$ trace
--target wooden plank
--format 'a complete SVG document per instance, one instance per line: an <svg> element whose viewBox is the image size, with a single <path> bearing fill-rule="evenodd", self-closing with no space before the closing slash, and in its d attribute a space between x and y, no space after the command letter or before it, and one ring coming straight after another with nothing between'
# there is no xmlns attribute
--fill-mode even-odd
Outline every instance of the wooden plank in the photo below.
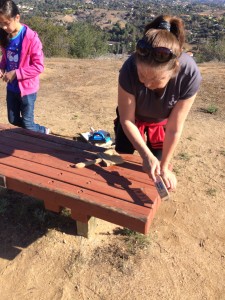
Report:
<svg viewBox="0 0 225 300"><path fill-rule="evenodd" d="M63 182L68 183L80 189L85 189L90 190L96 193L96 197L97 199L99 194L110 195L118 200L134 203L142 206L151 207L156 197L156 193L146 185L139 186L139 184L129 184L123 185L119 184L120 180L120 175L117 175L117 181L116 179L117 186L113 185L109 185L107 181L99 181L95 179L88 179L84 176L77 174L72 174L68 172L57 169L30 161L29 163L25 160L10 156L4 157L0 152L0 161L1 165L12 166L10 167L29 172L31 177L35 174L41 175L46 177L46 178ZM145 190L149 190L148 196L141 191ZM104 173L101 174L104 176Z"/></svg>
<svg viewBox="0 0 225 300"><path fill-rule="evenodd" d="M96 194L89 190L80 189L59 181L52 181L43 176L33 174L33 176L28 172L3 165L0 165L0 171L6 178L6 184L7 188L17 191L44 201L46 208L59 213L63 207L71 208L71 212L72 218L81 222L87 223L90 217L93 216L113 223L122 226L135 230L142 233L147 233L149 229L149 224L153 217L153 213L160 199L155 200L152 210L146 207L131 204L127 202L122 202L108 195L98 194L98 199L96 199Z"/></svg>
<svg viewBox="0 0 225 300"><path fill-rule="evenodd" d="M17 147L26 148L29 144L29 148L32 149L31 145L35 145L39 148L34 148L39 151L43 153L44 148L52 149L56 152L62 150L62 153L69 152L75 153L78 155L90 155L90 159L94 158L94 154L105 151L105 149L101 147L97 147L89 144L65 139L43 134L32 132L28 130L25 130L21 128L6 126L0 123L0 139L2 135L2 137L10 139L10 146L15 145L15 149ZM123 154L123 158L128 162L131 162L135 164L141 164L141 158L136 155ZM20 146L16 141L21 141L22 143ZM3 129L6 127L12 129ZM41 144L39 143L41 138ZM7 143L5 139L5 145Z"/></svg>
<svg viewBox="0 0 225 300"><path fill-rule="evenodd" d="M23 135L25 140L27 137L31 137L37 140L46 141L51 142L56 144L58 143L62 145L67 146L73 147L75 144L77 149L85 150L89 150L94 151L92 150L100 151L104 151L105 149L101 147L98 147L94 145L77 141L71 140L64 138L52 135L46 135L41 133L35 132L21 128L11 125L1 124L0 122L0 134L8 135L11 136L15 137L16 135L20 140Z"/></svg>
<svg viewBox="0 0 225 300"><path fill-rule="evenodd" d="M143 191L131 188L126 190L127 194L126 201L122 198L116 198L112 195L108 193L104 189L97 192L88 188L88 181L86 187L80 187L79 184L75 185L68 184L64 182L54 179L40 175L35 174L25 171L4 165L0 164L1 175L5 175L8 179L16 177L22 181L29 183L32 186L40 186L38 187L54 190L58 193L68 193L73 196L74 199L80 198L84 201L89 202L95 201L96 205L102 205L108 208L117 209L117 208L126 213L126 209L130 213L146 215L151 207L155 200L155 198L152 202L148 196L148 192L151 193L152 189L143 188ZM144 194L145 199L149 202L144 204L139 202L139 197L137 197L138 201L135 201L138 191ZM7 179L7 188L11 188L13 187L8 185L8 180ZM36 196L38 199L38 191ZM130 197L130 199L127 198Z"/></svg>
<svg viewBox="0 0 225 300"><path fill-rule="evenodd" d="M32 196L44 201L46 208L58 212L65 206L71 209L72 218L87 225L90 218L92 216L144 233L148 232L150 224L161 201L155 188L152 182L147 175L142 171L141 160L140 156L130 155L122 155L125 161L124 164L105 168L98 165L82 169L78 169L74 168L74 163L95 158L97 152L105 151L105 149L78 142L52 136L36 133L20 128L8 126L0 124L0 141L1 145L0 154L0 174L5 180L7 188Z"/></svg>
<svg viewBox="0 0 225 300"><path fill-rule="evenodd" d="M22 146L20 142L15 142L14 146L11 146L11 142L6 139L0 138L1 147L0 151L5 155L10 156L12 155L19 158L22 158L28 161L38 162L40 164L51 166L69 172L83 175L87 177L93 178L93 171L89 171L94 169L100 173L104 171L111 172L110 177L118 173L121 174L120 179L121 180L123 175L124 179L140 182L149 185L153 186L153 183L149 179L147 175L142 171L142 167L140 165L131 163L125 161L124 165L116 166L116 171L114 167L106 168L100 168L102 169L93 168L77 169L73 167L74 165L73 161L80 161L80 152L78 157L76 159L76 153L72 153L65 155L62 153L56 153L45 149L47 153L43 153L43 149L41 149L42 152L37 152L41 150L40 149L31 147L30 142ZM82 156L81 160L90 159L90 155L82 152L83 156ZM100 181L102 176L98 176ZM111 181L115 182L116 178ZM110 179L109 177L108 181L110 184ZM94 176L96 177L96 172ZM127 155L124 157L127 158Z"/></svg>

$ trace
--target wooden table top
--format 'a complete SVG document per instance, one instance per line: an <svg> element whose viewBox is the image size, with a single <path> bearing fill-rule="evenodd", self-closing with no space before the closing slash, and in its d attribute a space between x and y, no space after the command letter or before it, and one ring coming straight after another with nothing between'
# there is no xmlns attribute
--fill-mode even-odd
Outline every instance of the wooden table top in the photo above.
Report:
<svg viewBox="0 0 225 300"><path fill-rule="evenodd" d="M95 165L80 169L74 168L76 163L96 158L98 152L104 152L104 148L94 146L88 143L79 142L52 135L41 134L8 125L0 124L0 173L6 181L6 188L27 194L36 198L44 201L47 208L54 211L59 211L63 207L67 207L71 209L72 218L82 222L87 222L90 217L93 216L142 233L148 233L151 222L160 203L160 198L152 182L142 169L141 160L138 155L121 155L124 160L123 164L106 167L99 165Z"/></svg>

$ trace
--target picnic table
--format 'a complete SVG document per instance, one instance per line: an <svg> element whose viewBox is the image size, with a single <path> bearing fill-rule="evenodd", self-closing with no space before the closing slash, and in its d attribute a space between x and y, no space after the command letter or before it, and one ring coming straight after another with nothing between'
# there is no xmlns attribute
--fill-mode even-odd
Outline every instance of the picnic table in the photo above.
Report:
<svg viewBox="0 0 225 300"><path fill-rule="evenodd" d="M88 237L91 219L96 218L102 219L107 221L144 234L148 233L152 220L161 201L152 181L143 171L140 157L137 155L129 155L125 154L121 155L124 161L123 164L106 167L99 164L79 169L75 168L75 164L79 162L95 159L98 152L105 152L104 148L93 145L56 136L37 133L10 125L0 124L0 186L18 192L31 196L43 201L46 209L55 212L59 212L66 208L70 209L72 219L76 220L77 224L77 234Z"/></svg>

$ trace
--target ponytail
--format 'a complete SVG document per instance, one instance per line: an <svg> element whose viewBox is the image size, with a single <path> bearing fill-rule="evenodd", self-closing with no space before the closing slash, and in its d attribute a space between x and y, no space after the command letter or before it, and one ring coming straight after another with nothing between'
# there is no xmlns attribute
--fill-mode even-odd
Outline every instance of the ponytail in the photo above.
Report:
<svg viewBox="0 0 225 300"><path fill-rule="evenodd" d="M145 26L144 34L146 35L147 32L152 29L163 29L168 31L174 35L178 41L179 43L180 49L182 49L185 41L185 37L184 24L181 18L171 16L167 15L161 15L155 19L150 23Z"/></svg>

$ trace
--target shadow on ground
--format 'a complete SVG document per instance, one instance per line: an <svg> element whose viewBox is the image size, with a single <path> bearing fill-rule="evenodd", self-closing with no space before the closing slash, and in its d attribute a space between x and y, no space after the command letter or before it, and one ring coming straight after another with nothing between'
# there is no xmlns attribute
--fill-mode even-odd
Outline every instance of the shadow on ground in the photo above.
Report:
<svg viewBox="0 0 225 300"><path fill-rule="evenodd" d="M49 229L55 229L66 233L67 234L76 235L76 222L68 216L51 212L46 210L43 204L43 202L19 193L5 189L0 189L0 257L9 260L13 260L22 250L47 233Z"/></svg>

